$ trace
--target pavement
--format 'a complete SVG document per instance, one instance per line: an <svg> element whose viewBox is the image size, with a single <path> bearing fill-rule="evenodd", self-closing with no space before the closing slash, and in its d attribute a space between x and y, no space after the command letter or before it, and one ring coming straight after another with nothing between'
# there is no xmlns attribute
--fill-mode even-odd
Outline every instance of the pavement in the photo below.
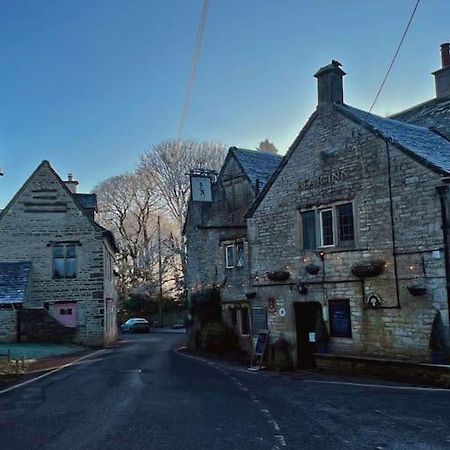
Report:
<svg viewBox="0 0 450 450"><path fill-rule="evenodd" d="M285 374L262 371L254 372L218 361L205 360L174 350L183 344L183 336L175 333L152 333L148 335L127 335L126 341L110 349L102 350L71 365L12 386L6 391L0 389L0 434L3 448L10 450L96 449L197 450L309 449L313 450L450 449L450 390L432 389L392 383L379 383L374 380L354 379L304 372Z"/></svg>
<svg viewBox="0 0 450 450"><path fill-rule="evenodd" d="M73 345L43 344L27 343L0 343L0 355L6 355L10 350L10 354L13 359L19 359L23 357L26 359L36 359L53 357L86 351L85 347Z"/></svg>

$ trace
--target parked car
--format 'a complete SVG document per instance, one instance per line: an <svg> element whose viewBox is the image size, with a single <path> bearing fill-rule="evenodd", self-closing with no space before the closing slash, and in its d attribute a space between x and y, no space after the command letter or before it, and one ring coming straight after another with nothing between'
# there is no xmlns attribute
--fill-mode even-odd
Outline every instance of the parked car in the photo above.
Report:
<svg viewBox="0 0 450 450"><path fill-rule="evenodd" d="M125 323L121 325L121 331L124 333L138 333L140 332L145 333L149 333L150 331L150 324L146 319L142 318L129 318Z"/></svg>

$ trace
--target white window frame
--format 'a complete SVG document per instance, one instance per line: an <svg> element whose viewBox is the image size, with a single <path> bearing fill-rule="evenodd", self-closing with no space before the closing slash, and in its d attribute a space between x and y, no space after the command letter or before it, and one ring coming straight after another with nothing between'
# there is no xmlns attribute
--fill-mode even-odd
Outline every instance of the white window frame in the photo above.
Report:
<svg viewBox="0 0 450 450"><path fill-rule="evenodd" d="M336 217L335 211L335 207L334 205L332 206L327 208L321 209L317 212L319 213L320 243L319 247L322 248L336 247L336 231L335 226L336 222L335 215ZM327 211L331 211L332 223L332 232L333 242L334 243L325 245L324 243L323 228L323 223L322 214L325 212L329 212Z"/></svg>
<svg viewBox="0 0 450 450"><path fill-rule="evenodd" d="M234 248L234 244L227 244L229 245L225 245L225 265L226 269L230 269L234 268L234 252L235 254ZM232 252L232 260L230 265L230 263L228 253L228 248L230 248L231 246Z"/></svg>

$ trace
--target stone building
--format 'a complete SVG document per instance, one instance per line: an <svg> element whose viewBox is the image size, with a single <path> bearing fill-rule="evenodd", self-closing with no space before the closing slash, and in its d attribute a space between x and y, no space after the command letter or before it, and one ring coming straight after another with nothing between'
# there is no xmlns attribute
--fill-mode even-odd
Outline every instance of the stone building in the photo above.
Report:
<svg viewBox="0 0 450 450"><path fill-rule="evenodd" d="M0 341L71 342L92 345L100 345L114 340L117 334L116 313L117 296L114 285L113 262L116 247L113 235L94 221L96 199L95 194L79 194L75 191L78 183L70 174L67 181L62 181L47 161L43 161L18 192L0 215Z"/></svg>
<svg viewBox="0 0 450 450"><path fill-rule="evenodd" d="M273 338L283 335L291 344L292 356L299 366L312 365L320 323L325 325L331 337L327 352L421 360L430 358L429 340L432 322L437 310L441 312L448 339L450 263L448 251L448 192L450 176L450 59L449 44L442 45L442 68L435 73L437 98L388 119L345 105L343 87L343 71L336 60L315 73L318 85L318 106L248 212L249 273L256 295L251 302L252 313L260 315L262 309L267 310L267 324L260 324L261 328L269 327Z"/></svg>
<svg viewBox="0 0 450 450"><path fill-rule="evenodd" d="M184 229L187 251L187 271L186 282L189 300L196 293L215 287L220 289L223 317L224 321L233 327L240 339L241 349L251 352L251 332L252 326L248 300L245 295L246 287L248 283L248 265L249 255L246 224L244 216L258 193L263 187L281 161L281 157L273 154L231 147L218 176L192 171L191 176L191 187L198 178L203 185L202 179L211 184L210 196L206 198L195 198L195 192L192 192Z"/></svg>

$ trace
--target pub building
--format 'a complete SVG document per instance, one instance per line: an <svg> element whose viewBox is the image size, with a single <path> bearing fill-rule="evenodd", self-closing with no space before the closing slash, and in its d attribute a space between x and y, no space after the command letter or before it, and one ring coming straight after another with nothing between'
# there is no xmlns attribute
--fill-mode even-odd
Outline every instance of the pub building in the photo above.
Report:
<svg viewBox="0 0 450 450"><path fill-rule="evenodd" d="M449 335L450 264L448 250L449 231L448 196L450 176L450 62L449 44L442 44L442 68L435 72L436 98L389 118L382 118L344 103L343 80L345 74L337 60L317 71L318 106L246 214L249 251L249 289L255 293L251 300L252 332L255 341L259 330L269 329L273 341L282 335L290 344L291 356L298 367L314 366L314 354L321 351L326 353L422 361L431 360L430 339L434 318L441 316L447 343Z"/></svg>

